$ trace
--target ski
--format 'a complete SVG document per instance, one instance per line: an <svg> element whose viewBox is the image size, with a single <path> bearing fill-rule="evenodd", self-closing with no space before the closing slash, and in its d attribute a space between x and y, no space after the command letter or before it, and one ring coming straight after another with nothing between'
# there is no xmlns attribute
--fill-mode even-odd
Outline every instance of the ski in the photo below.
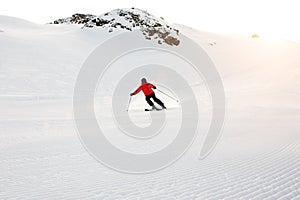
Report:
<svg viewBox="0 0 300 200"><path fill-rule="evenodd" d="M160 111L165 109L145 109L145 111Z"/></svg>

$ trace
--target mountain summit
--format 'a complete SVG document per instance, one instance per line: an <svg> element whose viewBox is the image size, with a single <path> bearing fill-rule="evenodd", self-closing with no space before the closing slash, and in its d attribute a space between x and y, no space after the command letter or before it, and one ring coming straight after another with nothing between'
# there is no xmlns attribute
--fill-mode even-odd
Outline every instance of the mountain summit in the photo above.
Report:
<svg viewBox="0 0 300 200"><path fill-rule="evenodd" d="M154 39L160 44L165 43L169 45L179 45L180 42L178 38L179 31L170 25L162 18L158 18L152 15L145 11L135 8L131 8L127 9L116 9L112 11L98 16L94 15L86 14L75 14L70 17L56 20L50 24L83 24L82 29L89 28L106 28L110 33L117 29L121 29L127 31L140 30L145 37L145 38L149 40Z"/></svg>

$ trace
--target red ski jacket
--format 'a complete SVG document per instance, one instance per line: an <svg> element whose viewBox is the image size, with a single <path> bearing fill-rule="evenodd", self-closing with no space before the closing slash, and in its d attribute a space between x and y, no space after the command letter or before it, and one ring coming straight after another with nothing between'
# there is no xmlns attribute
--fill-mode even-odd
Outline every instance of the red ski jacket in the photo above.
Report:
<svg viewBox="0 0 300 200"><path fill-rule="evenodd" d="M147 83L143 84L140 86L139 87L133 94L135 95L141 91L142 90L145 96L147 96L152 94L155 92L151 89L154 88L152 89L156 89L156 87L150 83Z"/></svg>

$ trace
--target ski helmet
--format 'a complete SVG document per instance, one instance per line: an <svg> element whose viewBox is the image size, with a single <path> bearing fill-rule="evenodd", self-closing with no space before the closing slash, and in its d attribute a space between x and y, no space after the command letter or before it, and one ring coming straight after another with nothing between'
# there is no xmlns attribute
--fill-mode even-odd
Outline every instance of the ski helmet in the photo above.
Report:
<svg viewBox="0 0 300 200"><path fill-rule="evenodd" d="M146 78L142 78L141 80L142 84L148 83L147 82Z"/></svg>

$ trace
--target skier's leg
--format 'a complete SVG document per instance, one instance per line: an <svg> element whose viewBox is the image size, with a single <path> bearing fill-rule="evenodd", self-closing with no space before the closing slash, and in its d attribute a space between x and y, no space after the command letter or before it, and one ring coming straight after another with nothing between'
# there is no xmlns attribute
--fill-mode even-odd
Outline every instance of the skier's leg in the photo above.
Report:
<svg viewBox="0 0 300 200"><path fill-rule="evenodd" d="M152 107L153 110L156 110L157 108L151 100L152 96L151 95L147 95L149 96L146 96L146 100L148 104Z"/></svg>
<svg viewBox="0 0 300 200"><path fill-rule="evenodd" d="M146 96L146 100L148 104L152 107L154 104L151 100L151 96L149 95L150 96Z"/></svg>
<svg viewBox="0 0 300 200"><path fill-rule="evenodd" d="M166 108L164 104L161 100L156 97L155 93L154 92L151 96L155 102L161 106L162 108Z"/></svg>

